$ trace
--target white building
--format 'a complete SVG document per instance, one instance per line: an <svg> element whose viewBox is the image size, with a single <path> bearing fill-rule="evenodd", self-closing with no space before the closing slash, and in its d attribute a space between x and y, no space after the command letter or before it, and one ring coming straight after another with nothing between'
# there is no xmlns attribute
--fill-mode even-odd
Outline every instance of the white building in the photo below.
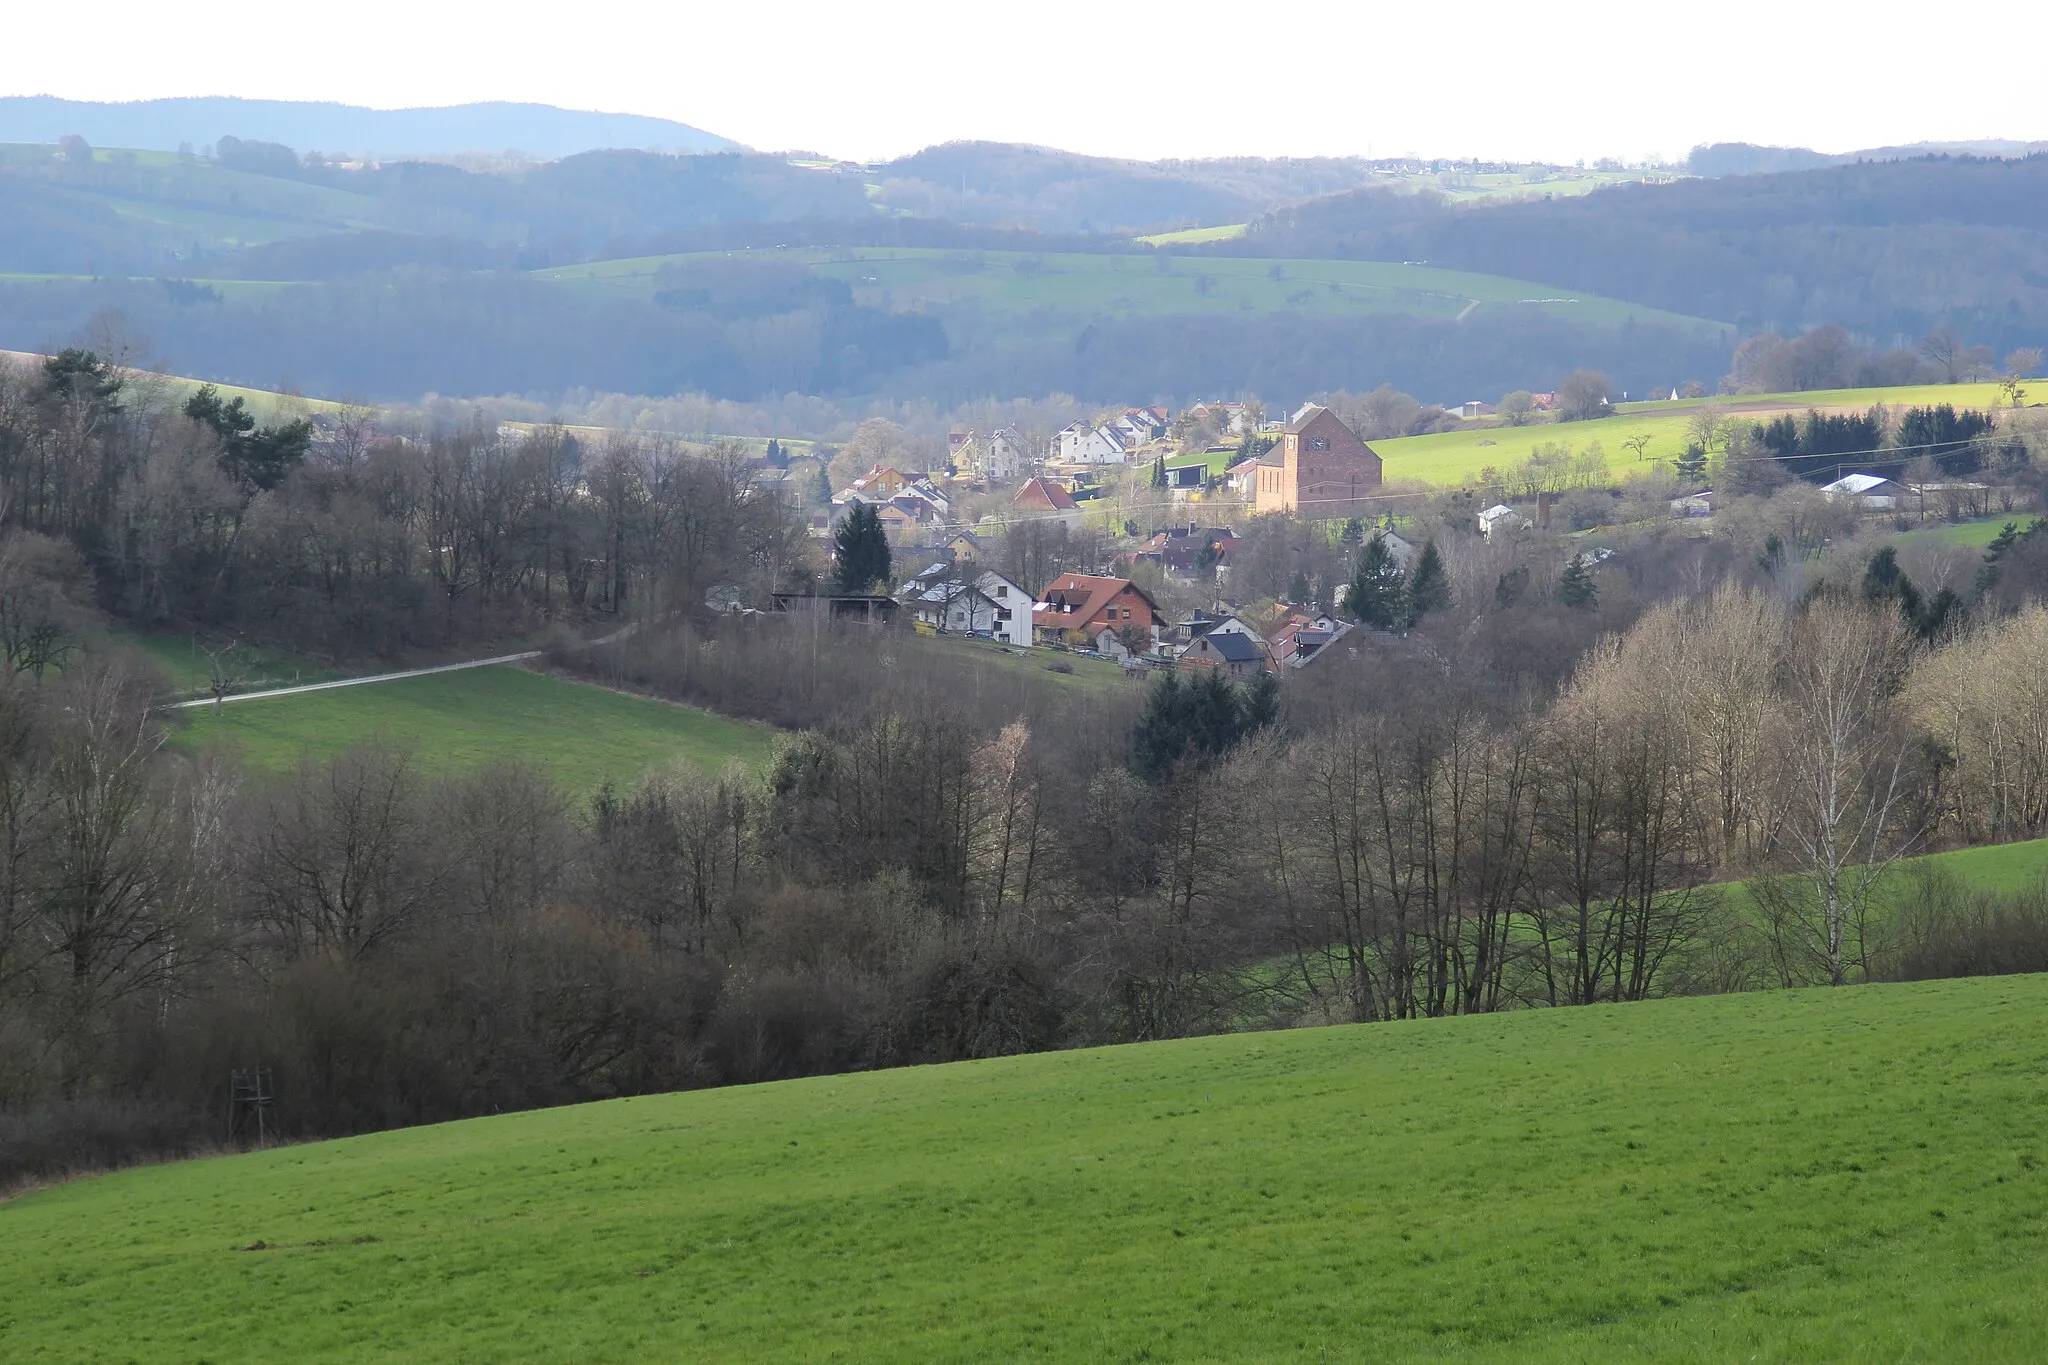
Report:
<svg viewBox="0 0 2048 1365"><path fill-rule="evenodd" d="M1100 465L1123 464L1129 448L1121 434L1112 426L1076 422L1064 428L1053 437L1049 457L1053 462L1082 465Z"/></svg>
<svg viewBox="0 0 2048 1365"><path fill-rule="evenodd" d="M1866 474L1850 474L1822 487L1821 492L1832 500L1853 502L1866 511L1896 511L1907 491L1903 486L1883 477Z"/></svg>
<svg viewBox="0 0 2048 1365"><path fill-rule="evenodd" d="M917 619L938 629L958 634L983 634L1018 648L1032 645L1032 598L1021 587L996 572L938 561L903 585L898 597Z"/></svg>

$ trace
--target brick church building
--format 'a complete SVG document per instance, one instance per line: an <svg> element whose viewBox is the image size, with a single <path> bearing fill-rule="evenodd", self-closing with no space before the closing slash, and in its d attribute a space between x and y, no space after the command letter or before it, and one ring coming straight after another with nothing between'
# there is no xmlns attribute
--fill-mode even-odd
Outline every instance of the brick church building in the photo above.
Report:
<svg viewBox="0 0 2048 1365"><path fill-rule="evenodd" d="M1382 459L1331 411L1311 403L1297 412L1285 428L1277 445L1264 456L1256 472L1253 508L1257 513L1290 512L1318 520L1366 515L1371 505L1360 500L1378 491L1382 481Z"/></svg>

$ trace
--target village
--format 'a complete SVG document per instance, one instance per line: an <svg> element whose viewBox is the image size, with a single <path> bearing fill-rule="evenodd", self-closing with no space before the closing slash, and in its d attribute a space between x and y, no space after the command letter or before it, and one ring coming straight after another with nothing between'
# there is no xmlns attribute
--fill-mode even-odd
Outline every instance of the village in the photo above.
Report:
<svg viewBox="0 0 2048 1365"><path fill-rule="evenodd" d="M878 462L831 493L829 505L808 512L809 533L826 560L855 508L873 516L891 553L887 579L857 586L838 576L838 592L777 592L778 610L821 609L842 620L883 623L905 618L920 635L979 638L1013 650L1045 649L1113 660L1132 678L1157 669L1216 670L1235 682L1266 672L1283 676L1331 657L1355 657L1366 638L1396 633L1348 600L1350 567L1369 540L1395 577L1412 573L1430 536L1416 515L1434 490L1388 483L1382 458L1333 409L1309 402L1282 419L1269 420L1256 400L1198 403L1176 415L1161 406L1131 407L1033 439L1012 427L949 432L945 467L925 470ZM1920 482L1849 472L1812 493L1851 521L1930 510L1988 516L1989 484L1962 481ZM1238 571L1251 527L1262 518L1286 518L1308 541L1327 540L1339 574L1295 574L1287 592L1256 592ZM1503 545L1524 532L1584 531L1552 516L1560 495L1541 490L1503 502L1463 490L1472 507L1463 524L1484 545ZM1697 536L1709 530L1720 498L1696 478L1651 510ZM1593 542L1570 552L1566 570L1589 575L1613 550ZM1001 546L1019 536L1069 549L1065 555L1005 557ZM1451 420L1489 422L1496 406L1474 401L1446 410ZM1553 410L1556 396L1528 395L1537 412Z"/></svg>

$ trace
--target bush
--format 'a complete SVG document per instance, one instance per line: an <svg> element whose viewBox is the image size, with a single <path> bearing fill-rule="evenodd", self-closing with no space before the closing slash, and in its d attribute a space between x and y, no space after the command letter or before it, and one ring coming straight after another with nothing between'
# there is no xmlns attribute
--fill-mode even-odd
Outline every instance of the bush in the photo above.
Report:
<svg viewBox="0 0 2048 1365"><path fill-rule="evenodd" d="M2003 894L1971 890L1947 873L1937 873L1920 880L1901 916L1898 956L1881 975L1898 980L1926 980L2048 971L2048 878L2022 892Z"/></svg>

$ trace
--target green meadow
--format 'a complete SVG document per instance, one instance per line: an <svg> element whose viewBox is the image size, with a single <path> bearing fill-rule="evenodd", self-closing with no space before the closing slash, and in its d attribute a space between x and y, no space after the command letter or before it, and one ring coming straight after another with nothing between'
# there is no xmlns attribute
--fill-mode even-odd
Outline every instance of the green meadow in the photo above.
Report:
<svg viewBox="0 0 2048 1365"><path fill-rule="evenodd" d="M616 1101L114 1173L0 1203L0 1356L10 1360L927 1360L2010 1361L2048 1356L2048 976L1755 994L1154 1043Z"/></svg>
<svg viewBox="0 0 2048 1365"><path fill-rule="evenodd" d="M1442 485L1483 480L1487 469L1504 472L1524 464L1537 447L1553 443L1581 452L1597 440L1615 477L1624 478L1677 458L1689 442L1688 424L1707 400L1619 403L1607 417L1585 422L1540 422L1520 427L1471 425L1452 431L1373 442L1373 449L1383 457L1385 478ZM1988 409L2001 397L1996 384L1960 384L1739 396L1717 400L1726 419L1764 422L1781 413L1864 411L1877 402L1890 407L1926 406L1946 403L1958 408ZM1640 458L1622 442L1638 435L1651 437Z"/></svg>
<svg viewBox="0 0 2048 1365"><path fill-rule="evenodd" d="M183 710L172 743L190 752L217 746L257 770L288 771L304 758L323 759L375 740L409 746L424 770L443 773L514 762L551 774L566 792L589 794L608 781L626 787L656 768L680 764L713 774L732 764L756 765L766 756L773 728L729 719L702 710L660 702L510 666L497 666L282 697Z"/></svg>
<svg viewBox="0 0 2048 1365"><path fill-rule="evenodd" d="M699 253L605 261L537 271L534 277L593 292L650 296L662 267L717 268L729 259L753 256L781 263L799 263L853 286L857 299L897 311L972 306L990 317L1024 321L1039 313L1143 315L1264 312L1356 313L1399 312L1454 319L1481 309L1530 309L1602 325L1634 320L1718 332L1723 325L1576 291L1494 276L1388 262L983 251L900 248L806 248L771 252Z"/></svg>

